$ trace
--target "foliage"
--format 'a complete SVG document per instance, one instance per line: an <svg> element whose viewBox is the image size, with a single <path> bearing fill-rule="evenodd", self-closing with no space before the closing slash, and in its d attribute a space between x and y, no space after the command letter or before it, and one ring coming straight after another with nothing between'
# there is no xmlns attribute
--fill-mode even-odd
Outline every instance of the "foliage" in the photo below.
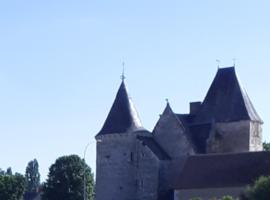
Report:
<svg viewBox="0 0 270 200"><path fill-rule="evenodd" d="M84 192L84 175L85 173L86 186L86 190L87 200L93 200L94 192L94 185L93 174L91 173L91 169L79 156L75 155L68 156L64 156L57 159L55 163L50 166L48 178L44 186L43 193L43 200L82 200Z"/></svg>
<svg viewBox="0 0 270 200"><path fill-rule="evenodd" d="M232 200L234 199L230 196L226 196L222 197L222 200Z"/></svg>
<svg viewBox="0 0 270 200"><path fill-rule="evenodd" d="M12 175L12 170L10 166L8 169L7 167L6 174L8 175Z"/></svg>
<svg viewBox="0 0 270 200"><path fill-rule="evenodd" d="M228 196L223 196L221 199L213 198L210 200L234 200L233 197L226 195ZM201 198L195 197L197 198L193 198L190 200L201 200Z"/></svg>
<svg viewBox="0 0 270 200"><path fill-rule="evenodd" d="M0 175L5 175L5 171L0 168Z"/></svg>
<svg viewBox="0 0 270 200"><path fill-rule="evenodd" d="M266 151L270 151L270 143L264 142L263 143L263 150Z"/></svg>
<svg viewBox="0 0 270 200"><path fill-rule="evenodd" d="M0 199L7 200L20 200L24 197L23 196L25 185L25 179L23 175L16 173L13 175L10 173L12 172L11 169L6 172L5 172L1 170L0 177Z"/></svg>
<svg viewBox="0 0 270 200"><path fill-rule="evenodd" d="M31 161L27 165L25 174L26 182L26 191L32 193L33 193L37 192L40 185L40 180L39 165L37 160L35 159Z"/></svg>
<svg viewBox="0 0 270 200"><path fill-rule="evenodd" d="M248 186L245 191L244 194L242 194L240 199L243 200L263 200L270 199L270 177L261 176L258 180L256 180L253 186Z"/></svg>

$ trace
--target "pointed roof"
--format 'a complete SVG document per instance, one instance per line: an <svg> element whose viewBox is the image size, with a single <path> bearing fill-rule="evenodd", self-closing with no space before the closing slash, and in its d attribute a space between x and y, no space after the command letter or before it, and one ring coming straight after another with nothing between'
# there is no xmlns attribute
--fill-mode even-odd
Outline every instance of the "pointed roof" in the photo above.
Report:
<svg viewBox="0 0 270 200"><path fill-rule="evenodd" d="M141 130L143 129L139 116L131 99L128 94L124 79L123 79L113 104L105 122L101 130L97 135L102 135L106 134L119 133L132 132L136 131Z"/></svg>
<svg viewBox="0 0 270 200"><path fill-rule="evenodd" d="M244 120L249 120L256 121L262 123L262 121L252 104L245 90L241 86L237 77L234 67L230 67L226 68L219 68L210 88L206 96L199 112L195 120L197 123L204 122L210 122L214 120L217 122L224 122Z"/></svg>
<svg viewBox="0 0 270 200"><path fill-rule="evenodd" d="M174 114L174 113L171 107L169 101L168 103L167 101L166 106L162 114L163 115Z"/></svg>

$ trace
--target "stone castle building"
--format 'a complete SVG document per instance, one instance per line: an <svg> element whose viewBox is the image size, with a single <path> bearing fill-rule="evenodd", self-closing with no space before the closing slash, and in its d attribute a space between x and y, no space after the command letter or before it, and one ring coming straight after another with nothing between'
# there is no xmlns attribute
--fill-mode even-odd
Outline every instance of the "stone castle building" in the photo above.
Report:
<svg viewBox="0 0 270 200"><path fill-rule="evenodd" d="M152 133L143 127L133 103L127 91L126 85L123 79L112 107L102 128L96 136L97 145L96 176L96 200L186 200L196 197L207 199L229 194L233 196L238 196L246 185L252 183L258 176L270 174L270 153L262 151L262 121L252 104L246 92L240 84L234 67L219 68L203 102L190 102L190 112L186 114L179 114L173 111L168 102Z"/></svg>

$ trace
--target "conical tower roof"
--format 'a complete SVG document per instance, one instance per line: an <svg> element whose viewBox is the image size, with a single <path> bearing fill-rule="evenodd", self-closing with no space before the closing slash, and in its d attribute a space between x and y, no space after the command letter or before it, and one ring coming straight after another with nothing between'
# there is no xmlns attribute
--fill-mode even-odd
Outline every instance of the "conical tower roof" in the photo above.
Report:
<svg viewBox="0 0 270 200"><path fill-rule="evenodd" d="M197 123L202 122L209 122L213 121L220 122L227 122L232 121L247 120L256 121L262 123L262 121L251 102L251 101L246 92L241 86L235 71L235 67L229 67L225 68L219 68L216 75L204 100L200 110L197 115L195 120Z"/></svg>
<svg viewBox="0 0 270 200"><path fill-rule="evenodd" d="M126 86L124 80L122 80L122 82L118 91L115 99L110 111L104 124L101 130L97 135L101 135L117 133L124 133L137 131L143 129L139 116L131 99L128 94Z"/></svg>

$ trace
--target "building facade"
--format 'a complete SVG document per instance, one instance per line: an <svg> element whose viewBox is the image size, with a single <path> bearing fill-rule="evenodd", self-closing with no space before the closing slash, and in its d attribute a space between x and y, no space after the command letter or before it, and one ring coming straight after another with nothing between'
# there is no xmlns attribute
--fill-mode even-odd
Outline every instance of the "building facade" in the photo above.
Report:
<svg viewBox="0 0 270 200"><path fill-rule="evenodd" d="M189 163L196 163L196 166L200 166L199 162L204 162L203 158L210 162L204 164L206 168L214 163L218 163L227 158L230 162L240 158L234 155L244 155L241 165L248 160L249 155L261 158L258 162L263 165L262 158L258 155L262 154L262 127L263 122L254 108L246 92L240 84L234 67L219 68L203 102L190 102L190 112L186 114L179 114L174 112L168 102L153 131L148 131L143 127L134 105L128 93L124 79L123 79L111 109L100 132L96 135L97 147L96 174L96 200L158 200L189 199L192 195L207 199L204 195L206 187L198 186L181 182L185 174L192 176L192 173L186 173ZM238 194L247 182L241 182L241 184L234 184L234 179L226 187L222 185L222 179L218 179L221 183L208 186L220 194L224 191L228 192L225 188L230 188L232 195ZM229 165L222 173L226 173L232 170ZM264 160L269 158L269 154L264 154ZM269 172L261 170L261 174ZM206 175L200 174L204 179ZM250 153L260 151L256 154ZM220 169L217 164L217 170Z"/></svg>

